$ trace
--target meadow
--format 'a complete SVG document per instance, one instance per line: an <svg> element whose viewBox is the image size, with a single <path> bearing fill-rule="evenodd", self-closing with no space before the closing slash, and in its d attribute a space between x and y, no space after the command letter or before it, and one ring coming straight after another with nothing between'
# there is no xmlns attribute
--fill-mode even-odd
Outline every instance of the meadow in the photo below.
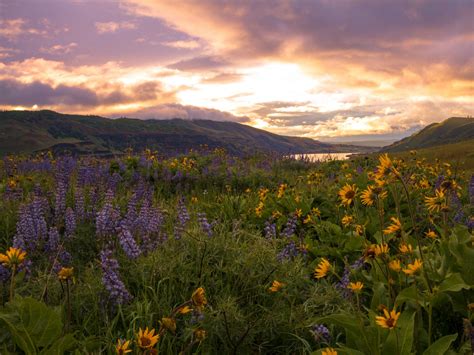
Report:
<svg viewBox="0 0 474 355"><path fill-rule="evenodd" d="M6 156L0 164L0 354L9 354L365 354L471 354L474 346L474 175L446 161L428 161L414 151L400 158L389 155L358 157L345 161L312 162L265 154L234 158L221 149L202 149L171 158L149 150L112 159L57 157L46 153L35 156Z"/></svg>

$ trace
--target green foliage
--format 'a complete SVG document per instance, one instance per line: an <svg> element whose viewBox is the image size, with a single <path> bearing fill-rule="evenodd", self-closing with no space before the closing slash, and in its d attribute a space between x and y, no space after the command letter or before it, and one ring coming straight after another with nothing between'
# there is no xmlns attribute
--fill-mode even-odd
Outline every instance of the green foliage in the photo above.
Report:
<svg viewBox="0 0 474 355"><path fill-rule="evenodd" d="M67 351L72 350L76 344L76 340L72 334L67 334L63 335L63 325L60 312L48 307L43 303L31 298L23 298L17 297L14 301L6 305L0 312L0 320L6 328L8 333L11 337L12 345L27 354L63 354Z"/></svg>

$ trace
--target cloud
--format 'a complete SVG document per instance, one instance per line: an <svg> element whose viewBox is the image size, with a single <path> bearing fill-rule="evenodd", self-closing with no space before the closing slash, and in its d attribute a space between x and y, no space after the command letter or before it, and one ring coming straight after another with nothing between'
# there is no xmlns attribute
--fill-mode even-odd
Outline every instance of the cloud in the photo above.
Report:
<svg viewBox="0 0 474 355"><path fill-rule="evenodd" d="M168 68L175 69L182 71L195 71L210 70L224 67L230 65L228 61L220 57L216 56L200 56L189 59L182 60L172 64L168 65Z"/></svg>
<svg viewBox="0 0 474 355"><path fill-rule="evenodd" d="M274 59L298 63L305 66L308 71L316 75L328 73L341 85L360 85L361 79L367 83L393 80L392 86L396 88L403 87L405 83L396 81L396 77L407 70L419 75L419 83L428 88L434 78L422 68L443 64L450 68L450 79L462 80L472 73L472 46L473 42L472 3L468 1L454 1L447 4L445 0L422 1L403 0L392 2L371 0L355 1L331 1L323 0L290 2L283 0L272 1L271 6L264 1L226 2L225 7L219 0L181 1L127 0L129 12L163 19L174 28L208 42L212 55L231 59L236 65Z"/></svg>
<svg viewBox="0 0 474 355"><path fill-rule="evenodd" d="M2 94L0 97L0 105L9 106L31 106L36 105L40 107L50 107L62 109L65 107L70 107L75 109L86 108L93 108L102 107L102 111L107 111L109 106L140 102L140 103L153 102L165 99L173 100L175 94L163 91L160 83L150 81L127 87L116 84L106 84L93 90L81 85L76 86L61 84L54 86L43 82L35 81L28 83L24 83L10 79L0 80L0 91Z"/></svg>
<svg viewBox="0 0 474 355"><path fill-rule="evenodd" d="M14 19L0 19L0 37L3 37L11 41L15 40L18 37L28 35L45 35L48 33L44 30L42 30L31 27L27 27L27 20L20 18Z"/></svg>
<svg viewBox="0 0 474 355"><path fill-rule="evenodd" d="M121 22L115 22L112 21L108 22L95 22L95 26L98 33L101 34L109 33L113 33L121 29L131 30L136 28L136 24L127 21Z"/></svg>
<svg viewBox="0 0 474 355"><path fill-rule="evenodd" d="M58 55L62 55L67 54L73 51L78 45L77 43L73 42L70 43L65 45L58 44L47 48L41 47L39 50L44 53Z"/></svg>
<svg viewBox="0 0 474 355"><path fill-rule="evenodd" d="M121 113L120 116L124 116L145 119L171 119L175 118L188 119L205 119L219 121L228 121L244 123L249 121L249 118L245 116L236 116L229 113L213 109L184 105L172 103L173 104L166 104L149 107L139 110L126 113Z"/></svg>
<svg viewBox="0 0 474 355"><path fill-rule="evenodd" d="M200 48L202 44L198 41L194 40L177 40L179 41L165 42L161 43L163 44L170 47L182 49L193 49Z"/></svg>
<svg viewBox="0 0 474 355"><path fill-rule="evenodd" d="M39 82L35 82L26 84L11 80L0 80L0 91L2 94L0 97L0 104L9 105L24 105L28 106L37 105L69 105L92 106L99 104L98 96L92 91L81 87L73 87L65 85L60 85L56 87L52 87L46 84Z"/></svg>

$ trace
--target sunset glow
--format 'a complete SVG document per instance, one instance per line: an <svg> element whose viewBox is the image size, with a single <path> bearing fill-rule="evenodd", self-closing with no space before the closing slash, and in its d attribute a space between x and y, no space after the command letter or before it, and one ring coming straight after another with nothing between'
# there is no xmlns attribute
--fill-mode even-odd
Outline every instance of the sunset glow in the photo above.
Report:
<svg viewBox="0 0 474 355"><path fill-rule="evenodd" d="M220 1L159 1L145 0L89 1L59 0L17 1L7 0L0 3L0 109L50 109L68 113L95 114L111 117L125 116L157 119L178 117L236 121L281 134L304 136L323 140L334 138L350 140L352 136L377 137L399 137L432 122L437 122L451 116L472 114L474 110L473 2L460 0L451 1L302 1L248 2L230 1L224 7Z"/></svg>

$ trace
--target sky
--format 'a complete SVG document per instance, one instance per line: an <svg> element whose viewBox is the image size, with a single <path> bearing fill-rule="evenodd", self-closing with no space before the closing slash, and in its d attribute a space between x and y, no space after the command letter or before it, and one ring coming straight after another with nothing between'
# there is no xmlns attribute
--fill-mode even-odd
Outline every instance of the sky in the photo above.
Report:
<svg viewBox="0 0 474 355"><path fill-rule="evenodd" d="M328 141L393 140L407 135L430 123L454 116L473 115L474 108L474 0L255 0L0 0L0 109L50 109L65 113L94 114L110 117L210 119L239 122L280 134L308 137Z"/></svg>

